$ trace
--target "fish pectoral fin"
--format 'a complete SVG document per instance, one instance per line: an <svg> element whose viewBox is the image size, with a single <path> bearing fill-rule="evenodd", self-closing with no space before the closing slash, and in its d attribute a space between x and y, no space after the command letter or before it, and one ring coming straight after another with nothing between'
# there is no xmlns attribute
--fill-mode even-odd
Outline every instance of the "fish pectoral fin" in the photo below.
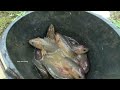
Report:
<svg viewBox="0 0 120 90"><path fill-rule="evenodd" d="M47 54L46 50L42 48L41 51L42 57L46 55Z"/></svg>

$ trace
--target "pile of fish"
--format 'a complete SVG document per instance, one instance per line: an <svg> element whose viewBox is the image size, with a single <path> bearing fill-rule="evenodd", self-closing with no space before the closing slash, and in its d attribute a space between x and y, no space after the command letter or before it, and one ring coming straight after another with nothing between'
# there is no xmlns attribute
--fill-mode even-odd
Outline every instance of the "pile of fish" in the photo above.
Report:
<svg viewBox="0 0 120 90"><path fill-rule="evenodd" d="M85 79L85 75L89 70L89 64L87 58L87 56L88 48L80 44L75 40L72 38L61 34L57 32L55 32L55 29L53 25L51 24L48 29L46 37L42 38L39 37L29 40L30 46L31 44L34 48L35 46L35 60L33 60L33 63L38 70L43 79Z"/></svg>

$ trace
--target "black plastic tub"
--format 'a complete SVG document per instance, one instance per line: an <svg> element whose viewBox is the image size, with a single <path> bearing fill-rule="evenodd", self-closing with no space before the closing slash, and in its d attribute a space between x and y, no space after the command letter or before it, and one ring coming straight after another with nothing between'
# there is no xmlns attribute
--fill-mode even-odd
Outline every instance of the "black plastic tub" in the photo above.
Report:
<svg viewBox="0 0 120 90"><path fill-rule="evenodd" d="M24 16L11 23L9 27L4 32L0 42L0 56L6 75L10 77L7 78L15 78L13 77L12 77L11 73L16 73L21 77L25 79L34 79L39 78L38 74L31 61L32 61L34 57L33 55L34 48L29 45L28 40L39 36L40 37L45 37L48 26L52 23L55 26L56 30L62 34L72 37L78 41L82 44L86 45L90 50L89 54L88 52L88 56L90 63L90 70L87 75L87 79L115 79L120 78L120 30L117 28L110 22L102 17L89 12L79 11L68 12L64 11L42 11L40 12L30 12Z"/></svg>

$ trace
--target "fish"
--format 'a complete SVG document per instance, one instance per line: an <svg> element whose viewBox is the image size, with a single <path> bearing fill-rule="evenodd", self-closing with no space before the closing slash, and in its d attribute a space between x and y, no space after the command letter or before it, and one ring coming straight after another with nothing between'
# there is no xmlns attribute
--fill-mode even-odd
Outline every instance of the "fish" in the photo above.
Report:
<svg viewBox="0 0 120 90"><path fill-rule="evenodd" d="M56 42L60 49L61 48L64 52L65 50L66 54L69 54L67 55L71 56L75 55L74 53L78 54L76 55L81 54L86 53L90 50L84 46L79 44L77 41L72 38L65 36L63 37L61 34L57 33L56 32L55 40L56 38Z"/></svg>
<svg viewBox="0 0 120 90"><path fill-rule="evenodd" d="M60 48L64 51L66 56L73 59L70 60L72 60L81 66L85 72L86 73L87 73L89 69L88 70L89 67L87 58L87 54L86 53L90 50L84 46L79 44L77 41L72 38L65 36L64 37L58 33L57 32L56 39L57 43L59 47Z"/></svg>
<svg viewBox="0 0 120 90"><path fill-rule="evenodd" d="M89 65L87 59L87 55L86 53L90 50L84 46L79 44L76 40L70 37L68 37L57 32L55 32L55 29L53 25L51 24L48 29L48 31L46 35L46 37L42 38L39 37L29 40L29 44L36 48L35 56L35 60L33 62L34 64L39 70L42 74L42 76L45 76L45 78L49 78L51 76L56 79L84 79L85 77L85 72L86 74L89 70Z"/></svg>
<svg viewBox="0 0 120 90"><path fill-rule="evenodd" d="M72 59L71 61L70 58L65 57L61 50L60 49L56 51L56 52L48 54L48 55L44 57L44 60L40 60L38 59L33 61L34 65L37 67L40 72L40 76L41 75L43 79L49 79L50 77L51 76L56 79L74 79L72 78L79 79L83 79L84 77L82 68L78 66L73 62L72 63ZM37 58L40 58L39 54L35 53L37 56L38 54ZM77 68L74 68L75 67Z"/></svg>
<svg viewBox="0 0 120 90"><path fill-rule="evenodd" d="M46 37L47 37L54 41L55 39L55 29L53 25L54 24L51 24L48 29Z"/></svg>
<svg viewBox="0 0 120 90"><path fill-rule="evenodd" d="M84 75L83 69L74 62L70 59L72 58L64 57L63 58L63 53L59 50L55 52L50 54L51 55L47 55L42 62L44 66L45 66L47 70L54 79L83 79L85 78Z"/></svg>
<svg viewBox="0 0 120 90"><path fill-rule="evenodd" d="M31 45L36 48L41 50L42 57L48 53L51 53L57 50L58 48L58 46L53 42L51 42L51 39L45 37L44 39L43 39L39 37L29 40L30 45Z"/></svg>
<svg viewBox="0 0 120 90"><path fill-rule="evenodd" d="M67 57L68 55L71 59L72 57L72 60L82 67L85 73L87 73L89 70L89 65L87 57L87 54L86 53L90 50L83 45L80 45L76 40L70 37L63 35L65 36L63 36L59 34L57 34L57 38L56 36L58 44L58 45L64 52L65 50L67 55L68 53Z"/></svg>
<svg viewBox="0 0 120 90"><path fill-rule="evenodd" d="M46 37L43 38L37 37L33 39L29 40L29 44L36 48L41 50L42 56L43 56L47 53L53 52L58 49L58 47L55 43L55 32L53 24L51 24L48 29Z"/></svg>
<svg viewBox="0 0 120 90"><path fill-rule="evenodd" d="M79 55L75 58L72 60L75 62L80 66L81 66L84 72L84 73L88 73L90 65L89 67L89 64L87 54L81 54Z"/></svg>

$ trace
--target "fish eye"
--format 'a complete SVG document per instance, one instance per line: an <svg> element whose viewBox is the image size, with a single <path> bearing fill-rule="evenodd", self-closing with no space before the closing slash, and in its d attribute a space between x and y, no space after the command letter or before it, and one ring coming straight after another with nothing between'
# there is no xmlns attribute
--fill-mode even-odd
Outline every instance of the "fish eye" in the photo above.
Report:
<svg viewBox="0 0 120 90"><path fill-rule="evenodd" d="M87 49L83 49L84 52L87 52L89 50Z"/></svg>
<svg viewBox="0 0 120 90"><path fill-rule="evenodd" d="M31 42L32 45L35 43Z"/></svg>
<svg viewBox="0 0 120 90"><path fill-rule="evenodd" d="M88 51L86 50L88 49L83 49L84 52Z"/></svg>
<svg viewBox="0 0 120 90"><path fill-rule="evenodd" d="M82 51L87 51L85 49Z"/></svg>

